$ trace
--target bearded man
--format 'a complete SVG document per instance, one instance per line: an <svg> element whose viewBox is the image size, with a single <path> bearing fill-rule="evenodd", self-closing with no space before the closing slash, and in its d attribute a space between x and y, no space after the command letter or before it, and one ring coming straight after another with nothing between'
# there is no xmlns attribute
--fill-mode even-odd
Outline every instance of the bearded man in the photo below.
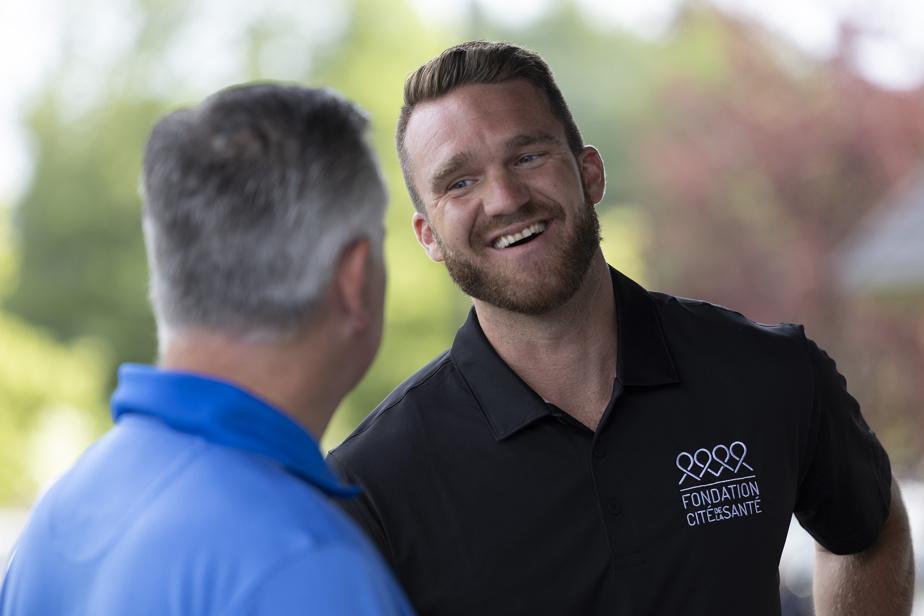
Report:
<svg viewBox="0 0 924 616"><path fill-rule="evenodd" d="M397 133L398 151L413 204L415 235L431 259L441 262L474 305L450 349L403 383L327 458L345 479L362 485L363 496L344 506L375 540L419 611L426 614L780 614L778 564L793 513L818 542L816 593L819 614L909 614L913 564L907 519L885 452L867 426L832 361L795 325L764 326L719 306L646 291L604 262L594 206L605 194L604 164L598 150L585 144L547 65L537 54L511 45L476 42L452 47L408 77Z"/></svg>

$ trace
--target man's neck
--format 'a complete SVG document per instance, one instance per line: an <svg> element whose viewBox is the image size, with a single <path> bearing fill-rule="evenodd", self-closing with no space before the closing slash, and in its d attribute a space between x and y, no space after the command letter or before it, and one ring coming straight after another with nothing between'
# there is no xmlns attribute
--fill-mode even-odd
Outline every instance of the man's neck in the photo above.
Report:
<svg viewBox="0 0 924 616"><path fill-rule="evenodd" d="M546 314L536 316L513 313L475 300L475 309L485 335L499 355L523 381L542 397L570 414L591 429L595 429L612 394L613 380L616 374L616 315L611 276L602 254L598 251L581 286L572 298L558 308Z"/></svg>
<svg viewBox="0 0 924 616"><path fill-rule="evenodd" d="M312 342L304 337L283 342L241 341L225 335L202 331L181 333L168 343L161 357L160 366L165 369L186 371L219 378L233 383L260 397L296 421L317 440L322 434L342 395L335 389L336 378L323 372L330 364L310 351Z"/></svg>

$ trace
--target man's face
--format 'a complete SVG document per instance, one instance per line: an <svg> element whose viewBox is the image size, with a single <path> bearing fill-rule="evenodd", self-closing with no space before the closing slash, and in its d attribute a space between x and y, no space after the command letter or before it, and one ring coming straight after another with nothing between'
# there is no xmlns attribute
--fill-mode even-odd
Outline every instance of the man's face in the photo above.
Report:
<svg viewBox="0 0 924 616"><path fill-rule="evenodd" d="M416 236L433 260L444 261L451 276L466 294L489 304L524 314L542 314L564 303L578 289L599 246L599 228L593 204L602 198L604 183L603 163L594 147L585 147L576 160L567 143L562 125L551 112L542 92L525 81L463 86L438 99L418 104L409 120L405 140L412 180L425 206L426 216L414 214Z"/></svg>

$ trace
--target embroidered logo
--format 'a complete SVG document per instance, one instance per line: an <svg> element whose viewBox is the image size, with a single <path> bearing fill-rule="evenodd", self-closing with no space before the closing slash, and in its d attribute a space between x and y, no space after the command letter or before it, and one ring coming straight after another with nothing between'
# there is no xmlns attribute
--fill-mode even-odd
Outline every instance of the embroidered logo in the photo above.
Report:
<svg viewBox="0 0 924 616"><path fill-rule="evenodd" d="M734 441L728 445L718 444L710 448L700 448L691 453L683 450L676 456L675 465L681 472L678 484L687 523L691 527L755 515L762 512L759 486L754 468L747 460L748 447L741 441Z"/></svg>

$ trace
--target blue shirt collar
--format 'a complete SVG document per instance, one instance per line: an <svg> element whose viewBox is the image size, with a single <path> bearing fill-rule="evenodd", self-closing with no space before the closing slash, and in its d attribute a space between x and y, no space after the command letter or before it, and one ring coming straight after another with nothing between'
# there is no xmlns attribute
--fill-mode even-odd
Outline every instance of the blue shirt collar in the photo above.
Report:
<svg viewBox="0 0 924 616"><path fill-rule="evenodd" d="M345 497L358 495L358 488L340 483L324 462L318 444L311 435L289 417L266 402L228 382L193 373L169 371L138 364L124 364L119 369L119 382L111 400L112 419L117 423L122 415L133 413L157 417L175 430L198 436L210 442L265 456L277 462L293 474L333 496Z"/></svg>

